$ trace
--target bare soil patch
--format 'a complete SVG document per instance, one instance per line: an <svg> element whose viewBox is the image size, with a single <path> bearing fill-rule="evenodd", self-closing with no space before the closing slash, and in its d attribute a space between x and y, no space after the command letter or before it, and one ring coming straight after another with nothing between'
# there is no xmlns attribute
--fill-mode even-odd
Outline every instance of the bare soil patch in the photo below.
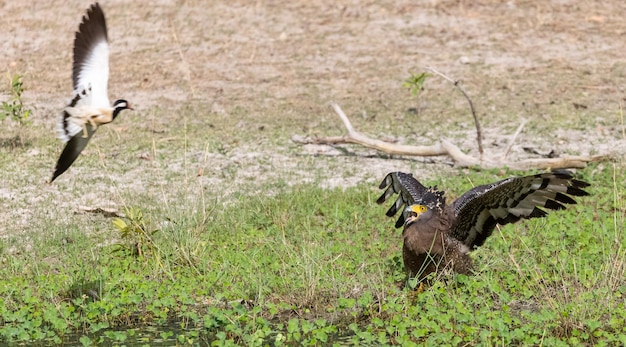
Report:
<svg viewBox="0 0 626 347"><path fill-rule="evenodd" d="M110 98L128 98L137 108L100 132L72 168L53 185L47 184L62 144L54 136L56 116L71 94L71 54L73 35L88 4L80 0L38 2L0 1L1 70L24 75L25 101L34 113L27 147L2 147L0 198L3 220L13 222L0 226L0 236L29 230L40 230L42 224L34 221L51 220L71 226L80 206L108 208L151 203L177 207L184 201L215 199L225 203L232 194L271 194L281 186L313 181L328 187L378 182L390 170L406 170L427 178L451 170L446 160L391 158L357 147L298 146L290 141L291 135L340 135L344 128L327 104L332 100L340 104L360 131L410 144L428 144L443 136L475 154L474 130L465 100L445 81L435 78L427 81L427 89L418 101L401 85L411 72L429 65L463 81L483 120L487 152L501 152L523 116L528 122L510 154L519 157L533 156L522 149L527 146L540 153L579 154L611 153L621 157L626 145L620 109L625 100L626 75L624 1L561 1L378 1L374 2L282 1L105 1L101 3L108 20L111 55ZM3 138L15 137L16 127L5 120ZM419 115L407 110L419 105Z"/></svg>

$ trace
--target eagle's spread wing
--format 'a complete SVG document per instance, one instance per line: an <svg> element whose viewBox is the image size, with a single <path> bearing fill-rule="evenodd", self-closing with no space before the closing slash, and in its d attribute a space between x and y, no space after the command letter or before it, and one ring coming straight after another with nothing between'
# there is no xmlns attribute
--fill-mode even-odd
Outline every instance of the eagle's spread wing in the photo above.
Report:
<svg viewBox="0 0 626 347"><path fill-rule="evenodd" d="M425 205L431 208L436 208L443 209L445 202L444 192L435 190L437 188L427 188L414 178L411 174L407 174L402 172L391 172L385 178L378 187L381 189L385 189L384 193L378 198L377 203L382 204L394 194L397 193L398 197L394 204L389 209L386 213L387 216L392 217L400 210L403 210L394 227L398 228L404 225L406 218L404 206L409 206L415 204L420 204Z"/></svg>
<svg viewBox="0 0 626 347"><path fill-rule="evenodd" d="M502 225L515 222L523 218L543 217L548 214L541 207L553 210L565 209L564 204L573 204L577 202L570 196L584 196L589 194L582 189L590 185L585 182L574 179L571 172L562 170L553 172L522 177L514 177L490 184L476 187L465 193L454 202L451 207L456 219L453 224L452 236L460 240L471 248L480 247L488 236L490 236L496 224Z"/></svg>

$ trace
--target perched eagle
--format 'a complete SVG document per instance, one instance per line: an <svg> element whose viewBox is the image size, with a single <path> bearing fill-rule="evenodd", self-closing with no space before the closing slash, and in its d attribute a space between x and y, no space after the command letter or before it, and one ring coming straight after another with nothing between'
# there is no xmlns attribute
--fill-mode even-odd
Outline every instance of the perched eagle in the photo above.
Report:
<svg viewBox="0 0 626 347"><path fill-rule="evenodd" d="M491 234L497 224L503 225L525 219L547 216L547 212L540 207L553 210L565 209L564 205L577 203L571 196L584 196L589 195L584 189L591 184L573 178L572 173L564 170L522 177L513 177L490 184L476 187L468 191L448 206L443 191L438 191L436 187L426 188L410 174L399 172L389 173L378 188L385 190L376 203L382 204L397 192L398 198L385 215L391 217L403 210L394 227L404 226L403 235L403 259L407 276L422 281L428 274L445 269L451 269L459 273L468 274L472 269L472 263L469 252L482 245Z"/></svg>

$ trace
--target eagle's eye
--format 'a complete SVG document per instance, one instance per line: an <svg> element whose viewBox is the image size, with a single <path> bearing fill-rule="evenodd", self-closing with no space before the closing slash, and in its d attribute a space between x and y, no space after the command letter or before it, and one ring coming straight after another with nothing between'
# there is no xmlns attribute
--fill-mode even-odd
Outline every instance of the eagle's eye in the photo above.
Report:
<svg viewBox="0 0 626 347"><path fill-rule="evenodd" d="M423 205L414 205L410 207L410 209L411 213L416 215L416 216L421 214L427 211L427 207Z"/></svg>

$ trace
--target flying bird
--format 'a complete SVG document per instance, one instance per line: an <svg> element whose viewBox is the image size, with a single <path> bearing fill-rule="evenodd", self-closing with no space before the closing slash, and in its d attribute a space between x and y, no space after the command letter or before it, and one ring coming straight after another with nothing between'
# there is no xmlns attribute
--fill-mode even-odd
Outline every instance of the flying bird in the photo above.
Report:
<svg viewBox="0 0 626 347"><path fill-rule="evenodd" d="M109 100L107 88L109 73L109 50L108 37L105 16L99 4L95 2L87 11L75 35L73 55L73 70L72 74L73 88L73 96L70 102L63 110L59 118L57 130L59 138L67 144L58 160L50 183L67 170L86 146L98 127L100 125L112 122L122 110L133 109L128 101L121 99L114 102L112 107Z"/></svg>
<svg viewBox="0 0 626 347"><path fill-rule="evenodd" d="M570 171L561 170L553 172L521 177L514 177L471 189L448 206L444 194L435 187L425 187L410 174L399 172L389 173L378 188L385 190L376 203L381 204L397 193L398 198L385 215L393 217L398 211L402 211L395 225L396 229L403 226L403 258L406 274L411 278L417 278L420 282L431 273L449 269L462 274L470 274L472 270L472 262L469 253L483 244L492 233L497 224L503 225L525 219L547 216L547 212L542 209L557 210L565 209L565 204L576 204L572 196L585 196L589 194L582 188L589 187L589 183L575 179Z"/></svg>

